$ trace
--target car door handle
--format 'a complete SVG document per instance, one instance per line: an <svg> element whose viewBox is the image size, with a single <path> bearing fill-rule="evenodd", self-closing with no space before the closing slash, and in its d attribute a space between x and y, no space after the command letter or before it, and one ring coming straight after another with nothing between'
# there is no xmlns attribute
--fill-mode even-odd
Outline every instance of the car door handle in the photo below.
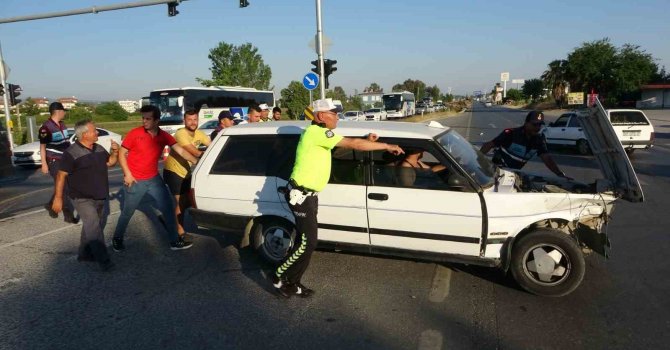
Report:
<svg viewBox="0 0 670 350"><path fill-rule="evenodd" d="M582 131L584 129L580 128L579 127L578 131Z"/></svg>
<svg viewBox="0 0 670 350"><path fill-rule="evenodd" d="M368 196L369 199L376 200L384 201L389 199L387 198L389 198L387 194L377 193L369 193Z"/></svg>

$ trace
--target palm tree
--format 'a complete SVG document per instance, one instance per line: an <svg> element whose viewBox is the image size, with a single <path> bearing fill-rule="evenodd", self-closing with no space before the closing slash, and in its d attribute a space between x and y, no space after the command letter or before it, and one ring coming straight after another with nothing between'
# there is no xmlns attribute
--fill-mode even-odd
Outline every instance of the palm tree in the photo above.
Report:
<svg viewBox="0 0 670 350"><path fill-rule="evenodd" d="M541 76L542 80L544 81L545 85L552 88L552 94L558 107L561 108L565 97L564 98L565 93L567 68L567 60L555 60L549 63L548 68Z"/></svg>

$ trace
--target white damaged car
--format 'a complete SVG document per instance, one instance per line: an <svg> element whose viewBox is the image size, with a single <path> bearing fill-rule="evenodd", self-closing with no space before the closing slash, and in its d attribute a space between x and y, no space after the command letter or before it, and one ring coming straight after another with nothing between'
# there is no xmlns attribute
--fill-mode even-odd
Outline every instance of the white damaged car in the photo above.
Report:
<svg viewBox="0 0 670 350"><path fill-rule="evenodd" d="M608 218L617 199L641 203L643 194L635 173L602 108L597 108L580 120L605 178L583 183L562 178L537 176L523 172L496 168L491 161L454 130L434 122L427 124L388 122L340 122L336 132L347 137L363 137L370 132L378 133L381 142L397 143L410 155L420 155L422 167L403 166L404 160L382 151L366 152L334 148L330 183L319 195L319 243L321 247L345 251L482 265L509 271L521 287L532 293L547 296L563 296L573 291L580 285L585 273L584 253L595 251L607 256L610 244L606 233ZM248 124L227 129L207 150L194 170L191 194L195 204L191 214L200 227L235 230L242 234L241 246L251 245L265 259L276 264L284 257L295 240L294 218L282 194L290 175L300 134L308 124L304 122Z"/></svg>

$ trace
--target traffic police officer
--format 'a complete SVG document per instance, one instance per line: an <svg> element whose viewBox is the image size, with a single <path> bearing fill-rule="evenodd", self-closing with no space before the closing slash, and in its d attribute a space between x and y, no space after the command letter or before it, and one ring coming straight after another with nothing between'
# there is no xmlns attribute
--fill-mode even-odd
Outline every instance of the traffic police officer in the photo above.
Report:
<svg viewBox="0 0 670 350"><path fill-rule="evenodd" d="M492 148L496 148L493 158L494 163L500 166L516 169L520 169L531 159L537 154L542 160L549 170L561 177L566 177L565 173L560 170L555 162L548 152L546 142L544 135L540 133L541 128L544 123L544 116L542 112L538 111L530 111L527 115L523 126L516 128L512 128L506 129L491 141L485 143L481 148L481 152L485 154L489 152Z"/></svg>
<svg viewBox="0 0 670 350"><path fill-rule="evenodd" d="M313 108L314 121L305 129L300 138L296 153L296 158L286 194L286 199L294 215L297 235L295 243L282 263L271 277L273 285L281 296L287 298L293 295L309 298L314 291L302 285L301 279L309 264L311 256L317 244L317 223L318 201L317 193L325 187L330 177L331 171L331 150L335 147L340 147L364 151L384 150L397 155L404 153L400 146L375 142L379 137L375 134L368 134L367 139L347 138L337 135L333 131L337 126L338 118L337 113L341 111L341 106L335 105L331 99L323 99L314 101Z"/></svg>

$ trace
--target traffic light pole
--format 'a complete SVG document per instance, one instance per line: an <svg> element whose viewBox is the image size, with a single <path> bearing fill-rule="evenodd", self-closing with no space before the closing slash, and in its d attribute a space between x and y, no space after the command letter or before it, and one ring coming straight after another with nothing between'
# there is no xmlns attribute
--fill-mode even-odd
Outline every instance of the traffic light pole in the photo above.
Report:
<svg viewBox="0 0 670 350"><path fill-rule="evenodd" d="M5 68L4 63L1 44L0 45L0 82L4 88L3 89L4 93L2 97L3 97L5 113L5 121L8 138L10 150L13 150L13 138L10 126L10 117L9 98L8 100L9 94L8 84L6 84Z"/></svg>
<svg viewBox="0 0 670 350"><path fill-rule="evenodd" d="M325 72L324 68L323 45L322 17L321 4L321 0L316 0L316 6L317 28L317 49L320 79L320 85L319 83L320 91L320 98L323 99L325 98Z"/></svg>

